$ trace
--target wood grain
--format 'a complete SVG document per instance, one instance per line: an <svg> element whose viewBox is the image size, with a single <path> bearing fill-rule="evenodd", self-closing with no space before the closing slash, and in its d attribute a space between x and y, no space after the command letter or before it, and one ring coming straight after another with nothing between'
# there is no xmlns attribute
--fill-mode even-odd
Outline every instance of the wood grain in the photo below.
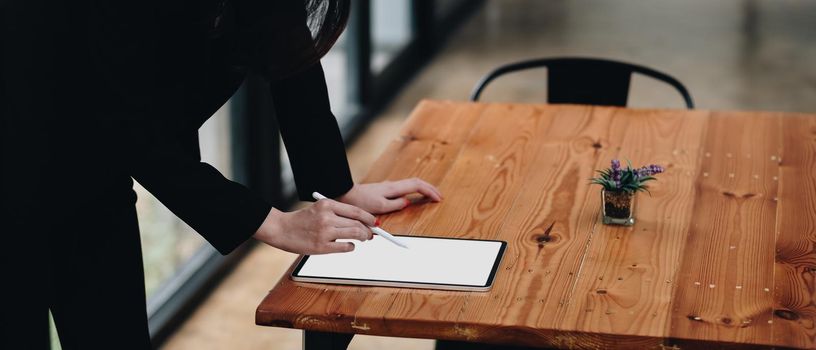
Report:
<svg viewBox="0 0 816 350"><path fill-rule="evenodd" d="M597 225L575 288L560 328L605 333L637 334L660 338L668 328L674 274L682 255L694 202L694 183L699 169L698 158L708 119L708 112L628 110L623 113L616 114L608 140L596 168L608 167L609 159L628 159L636 166L657 163L667 168L650 187L650 194L638 194L636 208L637 224L632 227ZM596 201L587 201L586 211L598 211L600 204ZM589 193L594 198L599 196L597 188Z"/></svg>
<svg viewBox="0 0 816 350"><path fill-rule="evenodd" d="M541 110L530 106L514 107L503 105L495 105L486 111L481 122L468 143L469 147L462 154L443 184L443 191L449 191L453 193L435 215L420 219L414 230L418 232L454 235L467 238L503 239L504 227L513 223L515 219L525 215L517 213L513 205L526 190L527 180L539 157L547 148L540 146L541 140L546 139L548 130L553 130L553 123L558 110ZM446 301L446 313L441 314L436 310L410 308L414 304L436 299L433 293L410 293L410 298L399 299L386 315L386 319L405 319L407 309L409 319L419 324L433 324L449 333L449 338L479 339L479 329L467 326L467 320L474 319L471 313L487 310L497 311L502 307L490 309L482 306L495 300L499 292L495 289L489 293L459 293ZM515 240L506 240L510 243L507 253L508 257L500 268L504 271L512 271L516 253ZM488 176L476 178L471 175L475 172L486 172ZM496 280L496 286L504 286L509 284ZM589 108L582 107L583 113L588 115ZM499 274L498 279L506 278L506 274ZM507 115L520 116L508 120Z"/></svg>
<svg viewBox="0 0 816 350"><path fill-rule="evenodd" d="M496 337L494 327L479 329L478 325L498 325L508 323L518 323L518 332L530 332L556 329L557 315L563 308L583 259L583 254L597 217L581 213L584 201L592 199L586 196L588 179L594 173L591 164L595 164L599 155L597 147L610 123L607 112L586 107L564 106L553 110L550 116L554 120L540 136L540 145L536 158L526 177L498 238L508 241L507 262L488 296L473 299L458 319L458 323L467 324L472 339L483 341ZM554 345L562 343L563 335L552 332L543 345Z"/></svg>
<svg viewBox="0 0 816 350"><path fill-rule="evenodd" d="M364 334L461 340L487 343L596 349L734 348L780 346L812 349L816 343L816 174L816 115L655 110L559 105L485 104L423 100L368 175L367 182L418 176L438 186L446 196L443 202L414 205L382 218L384 228L400 234L448 236L507 240L509 246L492 291L479 293L305 284L283 278L258 307L255 322L262 325ZM637 165L657 162L668 168L651 187L652 196L640 195L635 210L638 222L632 228L601 225L599 188L587 185L593 171L607 166L611 158L627 158Z"/></svg>
<svg viewBox="0 0 816 350"><path fill-rule="evenodd" d="M773 343L800 348L816 348L816 216L816 172L816 119L808 116L787 116L781 118L783 146L780 156L779 195L777 218L777 231L774 298L775 304L773 323Z"/></svg>
<svg viewBox="0 0 816 350"><path fill-rule="evenodd" d="M674 338L711 340L755 344L771 344L773 305L773 278L775 229L779 165L776 161L781 143L779 136L779 119L773 116L736 113L713 113L710 119L703 149L701 168L697 177L693 213L690 219L690 229L686 237L686 247L675 283L675 295L673 299L670 336Z"/></svg>
<svg viewBox="0 0 816 350"><path fill-rule="evenodd" d="M524 164L530 164L529 159L523 159L529 152L529 145L536 129L536 124L547 120L537 117L535 110L531 108L521 111L514 111L524 116L507 120L507 106L493 105L484 110L480 119L471 132L464 148L438 187L447 197L442 203L429 206L426 213L411 227L411 234L435 235L453 235L463 237L482 237L489 238L495 233L488 227L500 225L516 191L503 189L519 185L520 181L515 175L523 170ZM458 331L453 322L459 313L460 307L472 293L444 293L425 291L400 290L390 294L367 298L355 314L355 319L368 325L369 331L376 332L380 328L391 329L390 320L394 317L401 322L413 322L426 325L446 322L450 327L443 328L452 333ZM489 167L491 176L475 177L468 175ZM465 216L461 217L460 208L469 207ZM484 232L473 231L471 227L485 227ZM394 226L386 221L385 228L394 231ZM436 331L440 328L427 327L416 327ZM480 193L480 199L473 198L472 193ZM460 225L456 227L444 226L451 223ZM443 220L451 214L458 217ZM435 304L435 307L416 307ZM486 154L489 150L497 155ZM488 202L499 201L498 205Z"/></svg>
<svg viewBox="0 0 816 350"><path fill-rule="evenodd" d="M383 178L379 170L374 170L366 176L366 181L374 182L384 179L395 180L413 176L421 178L439 187L447 175L471 134L472 130L483 117L485 106L478 104L463 105L446 102L440 103L422 102L423 110L416 111L408 121L397 143L396 157L382 157L394 162L390 172ZM393 304L400 293L405 290L390 288L376 288L374 293L367 294L360 298L338 304L338 310L353 316L352 326L358 334L381 334L390 328L385 322L383 315ZM412 234L416 219L440 204L430 204L412 205L398 213L384 216L382 227L391 232L399 234Z"/></svg>

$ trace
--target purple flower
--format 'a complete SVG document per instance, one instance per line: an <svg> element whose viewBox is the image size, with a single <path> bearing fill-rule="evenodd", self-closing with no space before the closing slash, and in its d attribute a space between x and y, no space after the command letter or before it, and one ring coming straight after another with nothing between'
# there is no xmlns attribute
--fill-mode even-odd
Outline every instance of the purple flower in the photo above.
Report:
<svg viewBox="0 0 816 350"><path fill-rule="evenodd" d="M614 158L611 162L611 174L612 180L616 182L618 189L620 186L621 172L620 165L620 161Z"/></svg>
<svg viewBox="0 0 816 350"><path fill-rule="evenodd" d="M648 188L646 182L654 179L650 176L664 172L665 170L662 166L655 164L646 165L638 168L633 168L630 163L625 169L621 165L621 161L617 159L612 159L610 168L598 171L602 174L600 177L591 179L593 183L600 184L608 190L625 190L629 192L645 191Z"/></svg>
<svg viewBox="0 0 816 350"><path fill-rule="evenodd" d="M651 171L650 169L646 167L641 167L643 168L638 169L636 173L636 176L639 177L644 177L649 176L651 175Z"/></svg>

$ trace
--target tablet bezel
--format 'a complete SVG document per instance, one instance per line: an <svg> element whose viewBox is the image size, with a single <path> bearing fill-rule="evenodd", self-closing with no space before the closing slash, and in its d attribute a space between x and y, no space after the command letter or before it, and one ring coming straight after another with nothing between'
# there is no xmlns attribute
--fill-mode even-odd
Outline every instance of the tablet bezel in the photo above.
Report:
<svg viewBox="0 0 816 350"><path fill-rule="evenodd" d="M489 275L485 285L472 285L419 282L395 281L364 279L329 277L299 276L298 274L307 261L310 255L304 255L300 256L295 268L290 275L291 280L298 282L320 283L350 285L391 287L461 291L489 291L492 287L496 275L499 267L503 259L507 245L506 241L497 240L462 238L434 236L422 236L394 235L399 237L436 239L457 240L480 241L487 242L499 242L500 246Z"/></svg>

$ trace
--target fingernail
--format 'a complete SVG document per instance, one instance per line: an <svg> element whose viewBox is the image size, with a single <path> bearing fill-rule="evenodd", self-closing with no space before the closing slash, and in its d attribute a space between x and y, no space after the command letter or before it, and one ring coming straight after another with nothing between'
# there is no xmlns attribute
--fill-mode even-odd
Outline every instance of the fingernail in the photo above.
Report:
<svg viewBox="0 0 816 350"><path fill-rule="evenodd" d="M379 227L381 222L379 218L376 218L374 225L375 227Z"/></svg>
<svg viewBox="0 0 816 350"><path fill-rule="evenodd" d="M412 204L411 200L407 198L403 198L405 202L404 208L405 207L406 207Z"/></svg>

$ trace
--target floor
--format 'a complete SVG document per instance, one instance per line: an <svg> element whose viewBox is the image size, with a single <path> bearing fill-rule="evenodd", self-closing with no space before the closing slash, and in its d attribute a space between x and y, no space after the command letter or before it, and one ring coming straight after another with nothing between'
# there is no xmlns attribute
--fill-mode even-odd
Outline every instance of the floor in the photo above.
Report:
<svg viewBox="0 0 816 350"><path fill-rule="evenodd" d="M690 89L699 109L768 110L816 113L816 16L816 2L795 0L667 1L633 0L601 1L488 0L483 8L455 34L433 62L425 68L348 151L354 178L361 179L389 140L396 135L401 124L419 100L424 98L464 100L479 77L494 66L520 59L547 56L600 56L643 64L667 72L681 80ZM222 284L165 345L163 349L300 349L301 331L259 327L254 325L254 310L260 300L282 275L295 256L266 246L258 246ZM541 102L545 95L546 72L532 72L498 81L483 94L483 100ZM682 108L682 99L672 89L649 80L635 77L631 88L630 106ZM428 340L373 337L356 337L349 349L433 349L433 342Z"/></svg>

